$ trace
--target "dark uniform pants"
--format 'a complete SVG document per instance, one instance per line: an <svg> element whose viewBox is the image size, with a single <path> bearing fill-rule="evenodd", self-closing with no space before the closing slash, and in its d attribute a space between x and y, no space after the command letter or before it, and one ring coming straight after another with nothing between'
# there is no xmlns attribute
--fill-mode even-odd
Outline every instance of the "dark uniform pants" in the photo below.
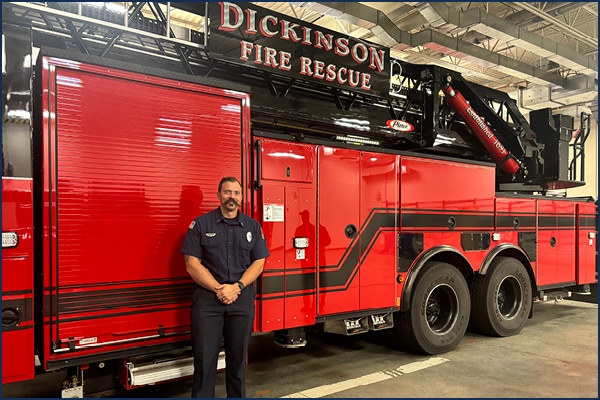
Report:
<svg viewBox="0 0 600 400"><path fill-rule="evenodd" d="M218 357L222 339L224 340L226 369L226 384L227 398L245 398L245 369L248 344L251 336L255 310L255 290L254 286L247 286L241 293L236 301L229 305L225 305L217 298L216 294L203 288L199 288L194 292L191 313L191 330L192 348L194 356L194 371L192 397L201 398L214 398Z"/></svg>

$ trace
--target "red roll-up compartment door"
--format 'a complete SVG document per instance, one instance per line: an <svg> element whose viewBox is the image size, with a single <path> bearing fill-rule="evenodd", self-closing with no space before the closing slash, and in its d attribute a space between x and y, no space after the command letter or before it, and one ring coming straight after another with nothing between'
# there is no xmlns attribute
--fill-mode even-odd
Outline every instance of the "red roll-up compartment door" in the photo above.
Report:
<svg viewBox="0 0 600 400"><path fill-rule="evenodd" d="M195 217L217 207L217 185L222 176L235 176L248 186L248 160L242 154L249 146L249 101L246 93L54 58L45 58L42 77L44 118L42 122L43 150L44 297L44 329L45 359L50 362L85 356L133 349L185 340L189 333L189 308L196 285L187 274L180 250L187 228Z"/></svg>

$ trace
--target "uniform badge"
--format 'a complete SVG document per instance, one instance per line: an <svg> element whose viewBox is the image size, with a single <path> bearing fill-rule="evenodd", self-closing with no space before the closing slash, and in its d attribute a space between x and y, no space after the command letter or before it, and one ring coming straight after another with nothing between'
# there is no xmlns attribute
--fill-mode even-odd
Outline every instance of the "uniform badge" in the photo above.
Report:
<svg viewBox="0 0 600 400"><path fill-rule="evenodd" d="M247 232L246 237L248 242L251 242L252 240L252 234L251 232Z"/></svg>
<svg viewBox="0 0 600 400"><path fill-rule="evenodd" d="M194 219L190 224L188 228L189 229L193 229L196 223Z"/></svg>
<svg viewBox="0 0 600 400"><path fill-rule="evenodd" d="M207 237L215 237L216 235L216 233L209 232L204 235Z"/></svg>

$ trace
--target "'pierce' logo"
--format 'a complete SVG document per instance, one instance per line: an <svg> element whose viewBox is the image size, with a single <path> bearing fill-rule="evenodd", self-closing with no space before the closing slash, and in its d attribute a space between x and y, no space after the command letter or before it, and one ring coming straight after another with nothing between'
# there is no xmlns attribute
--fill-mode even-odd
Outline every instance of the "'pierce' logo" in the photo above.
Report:
<svg viewBox="0 0 600 400"><path fill-rule="evenodd" d="M388 127L389 127L395 130L403 132L411 132L414 130L414 126L411 124L405 121L401 120L388 120L386 123Z"/></svg>

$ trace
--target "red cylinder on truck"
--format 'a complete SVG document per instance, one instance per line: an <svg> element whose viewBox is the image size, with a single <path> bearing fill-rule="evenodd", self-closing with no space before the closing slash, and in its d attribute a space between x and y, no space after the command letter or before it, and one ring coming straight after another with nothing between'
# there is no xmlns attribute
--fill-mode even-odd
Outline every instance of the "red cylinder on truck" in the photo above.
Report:
<svg viewBox="0 0 600 400"><path fill-rule="evenodd" d="M497 164L506 172L510 174L515 174L520 168L518 163L510 154L494 134L486 123L475 111L461 94L453 89L451 85L447 85L442 89L445 95L445 99L448 103L463 119L467 125L476 135Z"/></svg>

